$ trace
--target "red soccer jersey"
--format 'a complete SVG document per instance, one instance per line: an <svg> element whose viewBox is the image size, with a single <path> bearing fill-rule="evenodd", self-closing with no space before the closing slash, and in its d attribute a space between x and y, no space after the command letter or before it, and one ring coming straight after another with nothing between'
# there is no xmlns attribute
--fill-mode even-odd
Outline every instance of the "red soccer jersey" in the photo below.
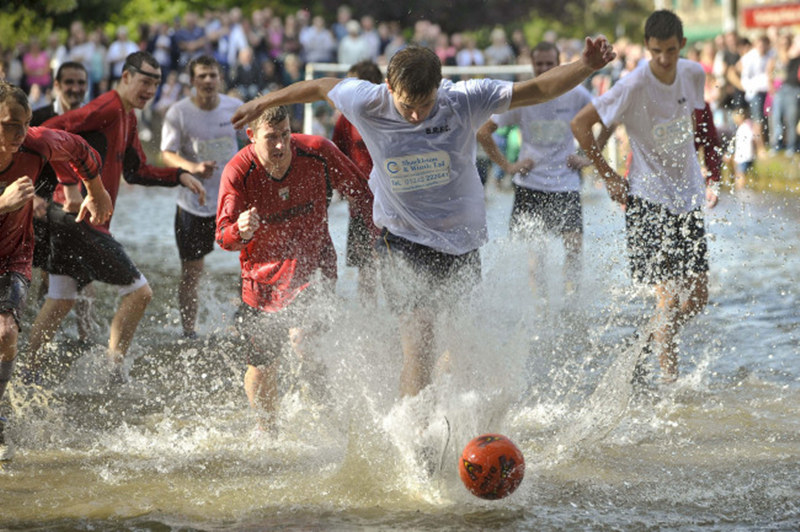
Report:
<svg viewBox="0 0 800 532"><path fill-rule="evenodd" d="M353 126L342 114L338 119L334 127L332 138L333 143L358 166L365 175L369 177L373 167L373 162L361 135L354 125Z"/></svg>
<svg viewBox="0 0 800 532"><path fill-rule="evenodd" d="M134 111L125 111L121 99L116 91L112 90L101 95L84 106L47 120L43 126L64 130L83 136L100 154L103 160L102 180L111 198L112 206L116 202L121 175L128 183L144 185L175 186L179 184L178 174L181 169L157 167L148 164L139 139L137 121ZM65 199L62 186L57 186L53 198L56 202L63 203ZM110 218L103 226L93 226L98 230L108 233Z"/></svg>
<svg viewBox="0 0 800 532"><path fill-rule="evenodd" d="M36 187L41 170L49 162L59 175L90 179L96 177L100 171L100 156L81 138L66 132L37 127L33 127L28 130L26 138L19 151L14 154L10 165L0 173L0 191L19 178L28 175ZM33 202L29 201L19 210L0 215L0 273L17 272L30 279L31 275L34 242L33 223Z"/></svg>
<svg viewBox="0 0 800 532"><path fill-rule="evenodd" d="M273 312L286 306L306 287L314 271L318 269L329 279L336 279L336 257L328 227L328 191L331 186L348 198L351 208L366 220L372 220L372 195L367 184L367 177L326 138L315 136L292 134L292 162L286 174L280 178L271 177L259 162L252 145L245 146L226 166L222 175L217 212L216 240L226 250L239 250L242 275L242 300L251 307ZM252 207L256 208L261 224L251 240L244 243L239 234L237 222L239 215Z"/></svg>

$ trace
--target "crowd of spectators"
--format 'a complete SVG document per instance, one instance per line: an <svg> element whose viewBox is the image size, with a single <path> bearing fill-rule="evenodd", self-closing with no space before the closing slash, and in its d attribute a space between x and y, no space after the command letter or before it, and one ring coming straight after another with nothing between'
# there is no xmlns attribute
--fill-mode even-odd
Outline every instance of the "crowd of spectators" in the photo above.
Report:
<svg viewBox="0 0 800 532"><path fill-rule="evenodd" d="M188 75L183 71L191 58L201 54L212 54L223 67L227 91L245 100L303 79L307 62L352 64L366 58L384 65L394 53L410 43L431 47L446 66L493 65L530 63L528 42L520 29L508 33L499 26L490 32L488 43L480 43L472 33L445 33L438 24L422 19L409 29L396 22L375 20L370 14L356 16L348 6L341 6L332 22L303 10L281 17L268 7L245 14L238 8L185 14L169 23L144 24L137 28L118 26L112 41L100 28L89 31L81 21L74 21L65 40L55 32L42 43L38 37L1 53L0 75L28 91L33 109L50 103L53 72L66 60L80 61L86 66L90 77L90 99L108 90L119 77L124 58L136 49L150 51L162 65L163 83L149 110L155 117L163 116L170 104L189 92ZM711 105L719 130L732 137L734 132L733 112L745 108L752 123L759 157L769 153L798 154L798 109L800 105L800 42L789 30L773 28L748 37L731 31L708 41L691 43L685 50L687 57L702 64L707 73L706 99ZM599 95L644 59L644 47L623 37L614 42L619 57L605 72L591 77L589 89ZM559 38L550 31L543 38L558 42L563 62L570 61L581 49L583 43ZM303 110L296 111L297 126Z"/></svg>

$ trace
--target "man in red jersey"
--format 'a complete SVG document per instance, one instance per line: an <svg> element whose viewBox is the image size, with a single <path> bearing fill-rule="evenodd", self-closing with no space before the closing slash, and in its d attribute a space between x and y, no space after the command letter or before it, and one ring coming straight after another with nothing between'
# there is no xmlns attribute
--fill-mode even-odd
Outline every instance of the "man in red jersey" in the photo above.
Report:
<svg viewBox="0 0 800 532"><path fill-rule="evenodd" d="M24 91L8 83L0 81L0 400L12 375L16 355L21 313L24 307L31 277L34 242L33 219L33 199L39 176L46 164L50 164L63 176L79 177L86 184L87 196L77 208L76 220L82 220L88 216L92 223L104 223L112 216L112 203L99 178L101 160L98 154L82 139L69 133L41 128L30 128L31 110ZM0 417L0 460L10 458L4 435L5 418Z"/></svg>
<svg viewBox="0 0 800 532"><path fill-rule="evenodd" d="M308 326L305 320L312 298L311 292L330 292L336 277L336 256L329 232L327 213L329 189L334 188L348 198L351 208L368 223L373 235L378 234L371 222L372 195L367 185L367 177L329 141L321 137L291 133L289 113L287 107L271 107L264 112L245 130L252 144L245 147L226 165L222 177L218 204L216 238L221 248L240 252L242 291L238 321L252 348L248 352L244 386L250 405L268 416L274 415L277 405L277 372L280 352L289 337L290 329L295 347L299 349L295 334ZM313 282L318 270L327 282Z"/></svg>
<svg viewBox="0 0 800 532"><path fill-rule="evenodd" d="M122 299L111 323L108 352L112 376L123 380L122 363L132 341L136 329L152 296L152 292L145 278L138 270L123 248L109 233L110 219L101 225L74 224L72 216L59 208L66 200L64 186L57 186L48 214L51 230L50 282L47 297L31 329L29 347L31 370L38 371L38 356L42 347L48 343L75 302L79 289L96 280L117 286ZM116 201L121 176L133 184L165 186L183 185L199 195L202 203L206 195L202 183L187 171L180 168L156 167L148 164L139 141L135 109L142 109L155 94L161 79L160 64L148 52L135 52L127 57L120 82L116 89L103 94L88 104L47 121L44 126L79 134L97 149L103 159L102 181L112 200Z"/></svg>
<svg viewBox="0 0 800 532"><path fill-rule="evenodd" d="M367 227L363 220L351 213L348 226L346 258L347 266L358 267L358 291L361 297L362 301L374 304L377 298L376 289L377 268L374 258L374 251ZM365 175L369 176L373 167L373 162L362 137L356 128L344 115L340 115L335 125L332 136L333 143L359 167ZM370 81L380 85L383 81L383 75L377 64L370 60L365 60L352 65L348 72L348 76Z"/></svg>

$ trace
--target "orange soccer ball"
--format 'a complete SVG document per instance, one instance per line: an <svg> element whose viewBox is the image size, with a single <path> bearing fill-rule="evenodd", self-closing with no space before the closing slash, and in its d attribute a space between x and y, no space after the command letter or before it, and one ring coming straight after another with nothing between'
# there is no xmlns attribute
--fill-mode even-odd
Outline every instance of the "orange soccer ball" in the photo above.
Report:
<svg viewBox="0 0 800 532"><path fill-rule="evenodd" d="M480 498L494 500L503 498L514 492L523 479L525 466L523 455L514 443L505 436L498 434L484 434L473 439L465 447L459 462L459 471L462 482L469 491Z"/></svg>

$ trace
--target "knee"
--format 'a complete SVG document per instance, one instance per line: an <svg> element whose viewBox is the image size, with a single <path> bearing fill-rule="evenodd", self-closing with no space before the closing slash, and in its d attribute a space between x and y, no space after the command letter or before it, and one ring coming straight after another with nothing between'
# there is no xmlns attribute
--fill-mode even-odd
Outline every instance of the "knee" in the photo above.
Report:
<svg viewBox="0 0 800 532"><path fill-rule="evenodd" d="M18 330L16 322L10 313L0 314L0 360L10 361L16 357L16 349L18 338Z"/></svg>
<svg viewBox="0 0 800 532"><path fill-rule="evenodd" d="M143 306L147 306L151 302L153 295L152 289L149 284L145 284L130 294L131 297L138 303Z"/></svg>

